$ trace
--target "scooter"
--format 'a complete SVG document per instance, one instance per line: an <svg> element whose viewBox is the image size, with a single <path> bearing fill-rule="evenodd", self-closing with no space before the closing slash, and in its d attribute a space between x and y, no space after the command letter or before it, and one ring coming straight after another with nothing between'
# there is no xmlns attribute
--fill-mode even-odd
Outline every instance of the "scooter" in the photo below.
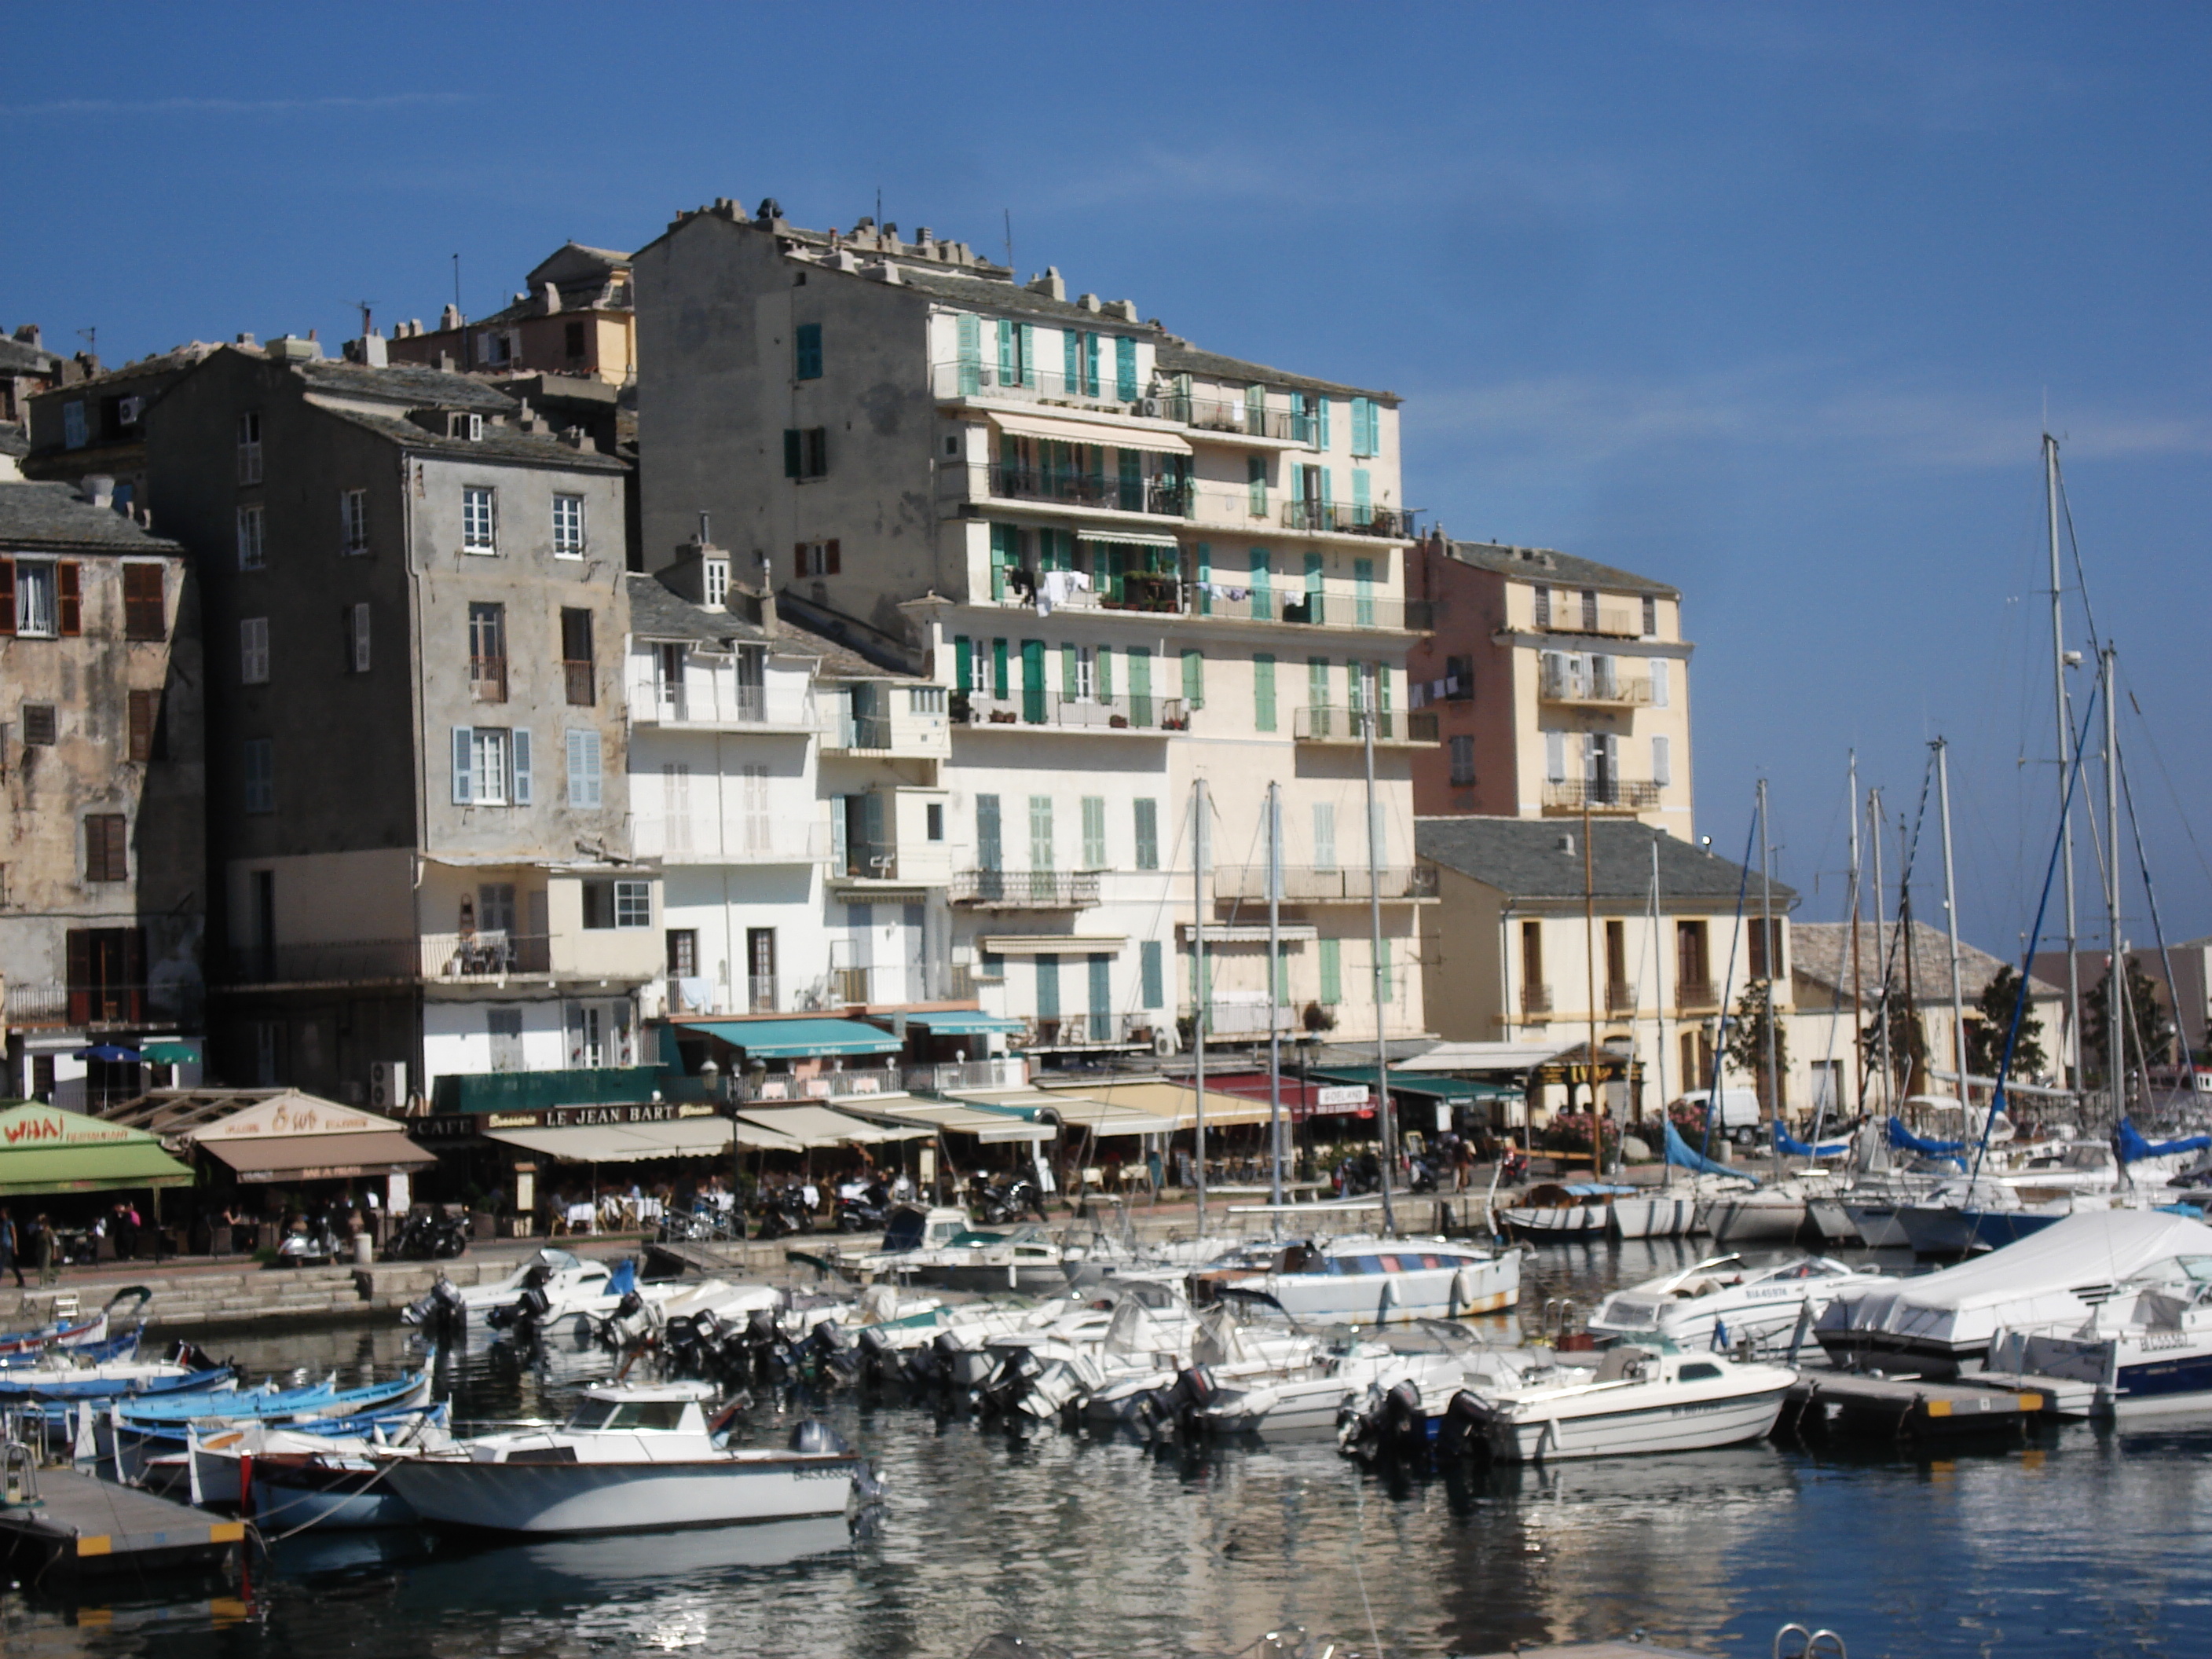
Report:
<svg viewBox="0 0 2212 1659"><path fill-rule="evenodd" d="M997 1177L985 1184L979 1176L975 1186L970 1188L970 1204L984 1224L1006 1224L1033 1213L1039 1221L1048 1220L1042 1193L1035 1182L1026 1176Z"/></svg>
<svg viewBox="0 0 2212 1659"><path fill-rule="evenodd" d="M839 1187L836 1208L836 1224L839 1231L847 1233L882 1232L888 1224L891 1203L889 1193L881 1182L854 1182Z"/></svg>
<svg viewBox="0 0 2212 1659"><path fill-rule="evenodd" d="M468 1224L463 1218L424 1210L410 1215L386 1249L386 1260L417 1261L444 1260L459 1256L465 1251L469 1240Z"/></svg>
<svg viewBox="0 0 2212 1659"><path fill-rule="evenodd" d="M811 1233L813 1230L813 1216L802 1194L796 1188L786 1188L763 1200L761 1220L755 1235L757 1239L774 1239L796 1233Z"/></svg>

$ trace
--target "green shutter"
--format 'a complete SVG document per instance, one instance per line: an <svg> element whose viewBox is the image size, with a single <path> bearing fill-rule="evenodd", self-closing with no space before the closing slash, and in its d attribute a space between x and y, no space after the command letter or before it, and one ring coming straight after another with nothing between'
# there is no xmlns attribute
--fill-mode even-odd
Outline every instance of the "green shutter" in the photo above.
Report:
<svg viewBox="0 0 2212 1659"><path fill-rule="evenodd" d="M1149 647L1133 647L1128 648L1128 665L1130 717L1133 726L1148 729L1153 723L1152 674L1152 653Z"/></svg>
<svg viewBox="0 0 2212 1659"><path fill-rule="evenodd" d="M1018 373L1015 359L1015 342L1014 325L1009 319L1000 319L996 323L998 363L997 385L1001 387L1018 384Z"/></svg>
<svg viewBox="0 0 2212 1659"><path fill-rule="evenodd" d="M801 477L802 461L802 437L799 430L786 428L783 434L785 477L794 479Z"/></svg>
<svg viewBox="0 0 2212 1659"><path fill-rule="evenodd" d="M1058 1019L1060 1015L1060 960L1057 955L1039 955L1035 959L1036 980L1036 1012L1040 1019Z"/></svg>
<svg viewBox="0 0 2212 1659"><path fill-rule="evenodd" d="M1029 799L1030 867L1035 872L1050 872L1055 868L1053 799L1049 796L1031 795Z"/></svg>
<svg viewBox="0 0 2212 1659"><path fill-rule="evenodd" d="M958 395L973 396L981 390L980 319L972 314L962 313L956 318L957 356L957 391Z"/></svg>
<svg viewBox="0 0 2212 1659"><path fill-rule="evenodd" d="M1324 396L1318 398L1318 447L1325 452L1331 447L1331 407L1332 400Z"/></svg>
<svg viewBox="0 0 2212 1659"><path fill-rule="evenodd" d="M1374 562L1370 557L1354 560L1355 620L1358 626L1374 627L1376 619L1374 586Z"/></svg>
<svg viewBox="0 0 2212 1659"><path fill-rule="evenodd" d="M1060 648L1061 665L1061 691L1064 702L1072 703L1077 701L1079 696L1078 678L1079 647L1072 643L1064 643Z"/></svg>
<svg viewBox="0 0 2212 1659"><path fill-rule="evenodd" d="M995 700L1005 701L1010 696L1008 641L1003 637L992 641L992 665L993 674L992 694Z"/></svg>
<svg viewBox="0 0 2212 1659"><path fill-rule="evenodd" d="M1368 470L1356 468L1352 471L1353 521L1356 526L1365 528L1371 521L1370 474Z"/></svg>
<svg viewBox="0 0 2212 1659"><path fill-rule="evenodd" d="M1138 396L1136 342L1128 337L1115 337L1116 374L1116 398L1123 401L1134 401Z"/></svg>
<svg viewBox="0 0 2212 1659"><path fill-rule="evenodd" d="M1182 652L1182 693L1187 707L1193 711L1204 706L1203 653L1197 649L1186 649Z"/></svg>
<svg viewBox="0 0 2212 1659"><path fill-rule="evenodd" d="M1148 1010L1159 1010L1164 1003L1163 946L1158 940L1140 941L1140 987L1143 1006Z"/></svg>
<svg viewBox="0 0 2212 1659"><path fill-rule="evenodd" d="M1007 594L1007 572L1018 563L1018 529L1011 526L994 523L990 527L991 550L991 598L995 601L1003 601Z"/></svg>
<svg viewBox="0 0 2212 1659"><path fill-rule="evenodd" d="M802 380L821 379L823 368L822 328L820 324L799 325L795 331L794 379Z"/></svg>
<svg viewBox="0 0 2212 1659"><path fill-rule="evenodd" d="M1112 651L1110 647L1103 644L1097 647L1095 660L1095 697L1102 703L1110 703L1113 699Z"/></svg>
<svg viewBox="0 0 2212 1659"><path fill-rule="evenodd" d="M1310 735L1318 738L1330 735L1326 713L1329 699L1328 679L1329 663L1326 657L1314 657L1308 659L1309 675L1308 703Z"/></svg>
<svg viewBox="0 0 2212 1659"><path fill-rule="evenodd" d="M1100 337L1095 333L1086 333L1084 337L1085 343L1084 356L1085 374L1084 392L1085 396L1094 398L1100 396Z"/></svg>
<svg viewBox="0 0 2212 1659"><path fill-rule="evenodd" d="M1034 325L1024 323L1019 325L1020 368L1021 384L1024 388L1036 389L1037 383L1036 356Z"/></svg>
<svg viewBox="0 0 2212 1659"><path fill-rule="evenodd" d="M1202 542L1197 544L1195 556L1196 584L1196 614L1202 616L1211 615L1212 611L1212 567L1210 544Z"/></svg>
<svg viewBox="0 0 2212 1659"><path fill-rule="evenodd" d="M972 641L968 636L961 635L955 638L956 664L956 690L962 694L969 692L972 686L973 653Z"/></svg>
<svg viewBox="0 0 2212 1659"><path fill-rule="evenodd" d="M1028 723L1042 723L1046 718L1045 698L1044 643L1030 638L1020 642L1020 657L1022 670L1023 720Z"/></svg>
<svg viewBox="0 0 2212 1659"><path fill-rule="evenodd" d="M1250 616L1255 620L1275 620L1271 587L1272 574L1268 551L1264 549L1252 549L1250 555Z"/></svg>
<svg viewBox="0 0 2212 1659"><path fill-rule="evenodd" d="M1079 396L1081 382L1081 337L1076 331L1063 329L1064 361L1063 396Z"/></svg>
<svg viewBox="0 0 2212 1659"><path fill-rule="evenodd" d="M1081 801L1083 851L1081 867L1087 870L1099 870L1107 867L1106 836L1106 804L1103 797L1086 796Z"/></svg>
<svg viewBox="0 0 2212 1659"><path fill-rule="evenodd" d="M1154 872L1159 868L1159 855L1158 823L1158 801L1152 798L1139 798L1133 803L1133 836L1136 869Z"/></svg>
<svg viewBox="0 0 2212 1659"><path fill-rule="evenodd" d="M1113 1009L1111 994L1110 956L1095 953L1089 957L1090 1004L1089 1013L1093 1028L1088 1034L1093 1042L1107 1040L1111 1030Z"/></svg>
<svg viewBox="0 0 2212 1659"><path fill-rule="evenodd" d="M1138 451L1121 449L1117 452L1119 465L1118 479L1119 505L1121 511L1141 512L1145 507L1145 500L1142 454Z"/></svg>
<svg viewBox="0 0 2212 1659"><path fill-rule="evenodd" d="M1254 672L1255 719L1255 730L1273 732L1277 728L1276 697L1276 659L1270 654L1255 654L1253 659Z"/></svg>
<svg viewBox="0 0 2212 1659"><path fill-rule="evenodd" d="M1325 621L1324 590L1325 586L1323 556L1316 551L1304 554L1304 578L1306 622L1318 626Z"/></svg>
<svg viewBox="0 0 2212 1659"><path fill-rule="evenodd" d="M1320 981L1319 1000L1325 1007L1339 1005L1342 1000L1341 974L1341 941L1334 937L1318 939L1319 978Z"/></svg>
<svg viewBox="0 0 2212 1659"><path fill-rule="evenodd" d="M1394 1001L1389 938L1385 935L1376 941L1376 985L1375 994L1379 1003L1386 1006Z"/></svg>
<svg viewBox="0 0 2212 1659"><path fill-rule="evenodd" d="M1000 797L994 793L976 795L978 869L994 872L1002 867L1003 852Z"/></svg>

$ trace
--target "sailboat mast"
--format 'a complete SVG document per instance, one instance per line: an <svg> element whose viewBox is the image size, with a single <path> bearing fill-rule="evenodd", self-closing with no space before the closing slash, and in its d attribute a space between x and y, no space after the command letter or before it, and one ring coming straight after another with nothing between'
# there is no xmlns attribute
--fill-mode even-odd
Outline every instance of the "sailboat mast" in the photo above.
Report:
<svg viewBox="0 0 2212 1659"><path fill-rule="evenodd" d="M2073 739L2065 678L2058 497L2059 477L2057 440L2048 433L2044 434L2054 678L2054 702L2057 752L2057 781L2063 816L2061 828L2066 957L2067 1017L2075 1048L2077 1085L2081 1056L2081 1003L2077 947L2077 922L2074 843L2069 797L2069 781ZM2064 1044L2061 1043L2062 1070Z"/></svg>
<svg viewBox="0 0 2212 1659"><path fill-rule="evenodd" d="M1193 1030L1195 1100L1194 1137L1195 1224L1200 1237L1205 1235L1206 1215L1206 1039L1210 1000L1207 994L1203 932L1206 912L1204 894L1204 876L1206 820L1206 786L1203 777L1194 781L1192 851L1194 885L1193 957Z"/></svg>
<svg viewBox="0 0 2212 1659"><path fill-rule="evenodd" d="M1970 1096L1967 1064L1948 770L1948 740L1939 738L1932 744L1936 756L1944 866L1945 900L1954 1030L1954 1049L1963 1125Z"/></svg>
<svg viewBox="0 0 2212 1659"><path fill-rule="evenodd" d="M1860 943L1861 877L1860 826L1855 750L1850 752L1848 795L1852 814L1850 838L1850 902L1852 1004L1854 1017L1854 1114L1863 1119L1865 1113L1864 1066L1856 1050L1863 1028L1862 969Z"/></svg>
<svg viewBox="0 0 2212 1659"><path fill-rule="evenodd" d="M1280 1027L1281 960L1279 919L1281 881L1279 784L1269 782L1267 803L1267 825L1268 937L1269 1088L1272 1165L1271 1203L1279 1207L1283 1202L1283 1180L1285 1147L1280 1083Z"/></svg>
<svg viewBox="0 0 2212 1659"><path fill-rule="evenodd" d="M1658 839L1655 834L1650 842L1651 890L1650 931L1652 969L1651 980L1655 993L1656 1073L1657 1104L1662 1121L1660 1143L1663 1149L1668 1096L1665 1081L1667 1042L1662 974L1663 966L1659 883ZM1671 1188L1672 1159L1662 1162L1662 1186Z"/></svg>
<svg viewBox="0 0 2212 1659"><path fill-rule="evenodd" d="M1374 744L1385 665L1377 663L1367 672L1371 675L1362 708L1363 744L1370 896L1371 980L1376 1016L1378 1130L1382 1144L1380 1195L1386 1237L1395 1233L1391 1181L1396 1148L1396 1135L1389 1088L1386 1029L1387 1006L1387 970L1382 945L1378 821L1376 811Z"/></svg>
<svg viewBox="0 0 2212 1659"><path fill-rule="evenodd" d="M1883 878L1881 822L1880 808L1881 791L1877 788L1869 792L1868 806L1874 866L1875 956L1883 963L1879 1021L1879 1049L1882 1083L1882 1101L1887 1114L1893 1115L1896 1111L1893 1066L1890 1034L1891 980L1884 939L1884 919L1887 904Z"/></svg>
<svg viewBox="0 0 2212 1659"><path fill-rule="evenodd" d="M2126 961L2121 931L2121 901L2118 829L2119 797L2115 695L2116 649L2108 644L2100 653L2106 722L2105 744L2107 820L2106 892L2107 930L2112 961L2107 973L2108 1007L2107 1069L2112 1085L2113 1123L2117 1126L2124 1112L2126 1052Z"/></svg>

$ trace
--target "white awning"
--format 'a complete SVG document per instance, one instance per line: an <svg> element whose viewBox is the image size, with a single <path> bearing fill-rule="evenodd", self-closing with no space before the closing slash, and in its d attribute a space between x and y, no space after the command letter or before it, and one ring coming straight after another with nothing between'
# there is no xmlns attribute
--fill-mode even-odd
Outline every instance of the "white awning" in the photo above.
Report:
<svg viewBox="0 0 2212 1659"><path fill-rule="evenodd" d="M1125 428L1098 421L1038 413L1003 413L994 410L989 418L1005 433L1049 441L1099 446L1155 453L1189 455L1194 453L1190 443L1175 433L1149 428Z"/></svg>
<svg viewBox="0 0 2212 1659"><path fill-rule="evenodd" d="M1139 532L1079 526L1074 532L1079 542L1112 545L1133 546L1178 553L1181 545L1174 537Z"/></svg>
<svg viewBox="0 0 2212 1659"><path fill-rule="evenodd" d="M1127 935L1066 935L1019 934L988 936L977 939L978 948L988 954L1020 956L1118 954L1127 944Z"/></svg>
<svg viewBox="0 0 2212 1659"><path fill-rule="evenodd" d="M1094 1138L1171 1133L1177 1126L1175 1119L1084 1095L1051 1091L1036 1104L1047 1105L1058 1115L1071 1136L1085 1132Z"/></svg>
<svg viewBox="0 0 2212 1659"><path fill-rule="evenodd" d="M939 1132L971 1135L982 1143L1042 1142L1057 1138L1058 1126L966 1105L913 1101L882 1109L881 1115L904 1121L924 1125Z"/></svg>
<svg viewBox="0 0 2212 1659"><path fill-rule="evenodd" d="M486 1131L486 1138L546 1156L573 1162L601 1164L634 1162L670 1158L728 1155L732 1146L732 1121L717 1116L616 1125L575 1126ZM781 1150L798 1150L800 1143L779 1134L773 1142L741 1136L746 1145L772 1145Z"/></svg>
<svg viewBox="0 0 2212 1659"><path fill-rule="evenodd" d="M1254 924L1206 923L1204 928L1204 942L1209 945L1219 944L1267 944L1271 934L1265 922ZM1294 943L1316 940L1318 928L1313 923L1281 923L1276 932L1281 942ZM1191 924L1187 922L1176 923L1177 937L1186 944L1189 941Z"/></svg>
<svg viewBox="0 0 2212 1659"><path fill-rule="evenodd" d="M1439 1043L1419 1055L1391 1060L1392 1071L1433 1073L1500 1071L1524 1071L1543 1064L1576 1045L1562 1045L1557 1042L1521 1043L1504 1042L1449 1042Z"/></svg>
<svg viewBox="0 0 2212 1659"><path fill-rule="evenodd" d="M773 1109L764 1108L742 1113L738 1120L741 1128L748 1125L789 1138L794 1145L813 1147L852 1144L869 1144L927 1137L932 1131L919 1128L903 1129L871 1122L820 1106L803 1105Z"/></svg>

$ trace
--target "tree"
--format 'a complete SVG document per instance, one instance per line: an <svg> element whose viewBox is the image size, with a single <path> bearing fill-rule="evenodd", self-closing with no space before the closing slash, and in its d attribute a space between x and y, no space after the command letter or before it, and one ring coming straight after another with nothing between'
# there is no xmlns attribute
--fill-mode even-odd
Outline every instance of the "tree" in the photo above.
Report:
<svg viewBox="0 0 2212 1659"><path fill-rule="evenodd" d="M2160 988L2130 958L2125 984L2129 1020L2127 1062L2131 1066L2168 1063L2175 1030L2168 1009L2160 999ZM2109 1082L2111 1073L2109 1034L2112 977L2110 967L2094 990L2085 992L2081 1013L2085 1051L2094 1057L2104 1081Z"/></svg>
<svg viewBox="0 0 2212 1659"><path fill-rule="evenodd" d="M1892 1069L1887 1093L1892 1099L1901 1099L1908 1091L1917 1069L1926 1061L1927 1046L1924 1030L1916 1012L1911 1007L1901 987L1892 987L1884 1006L1878 1006L1860 1035L1862 1065L1869 1078L1880 1078L1883 1048L1882 1033L1886 1019L1888 1030L1888 1052Z"/></svg>
<svg viewBox="0 0 2212 1659"><path fill-rule="evenodd" d="M1725 1051L1729 1063L1738 1071L1750 1074L1764 1105L1771 1111L1778 1110L1778 1103L1766 1098L1769 1024L1766 1016L1771 981L1761 979L1750 981L1744 991L1729 1026ZM1778 1083L1788 1074L1786 1030L1778 1018L1772 1024L1773 1071Z"/></svg>
<svg viewBox="0 0 2212 1659"><path fill-rule="evenodd" d="M2026 1004L2026 984L2013 967L2003 964L1985 987L1978 1001L1977 1012L1967 1015L1966 1044L1969 1068L1977 1076L1995 1078L2002 1063L2016 1007L2020 1015L2019 1031L2014 1043L2009 1074L2011 1079L2030 1079L2043 1075L2049 1066L2040 1042L2044 1029L2031 1004Z"/></svg>

